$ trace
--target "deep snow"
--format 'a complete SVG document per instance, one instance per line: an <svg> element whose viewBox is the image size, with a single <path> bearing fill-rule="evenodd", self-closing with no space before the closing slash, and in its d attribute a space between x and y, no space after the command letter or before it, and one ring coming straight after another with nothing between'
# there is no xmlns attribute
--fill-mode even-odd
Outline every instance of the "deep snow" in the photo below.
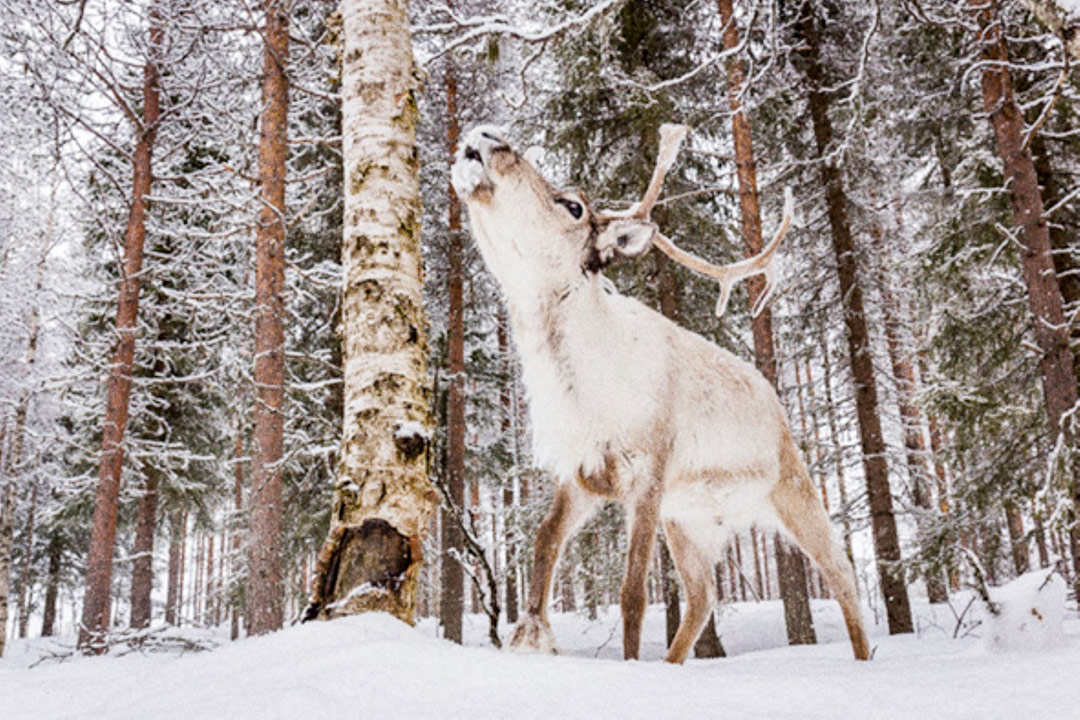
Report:
<svg viewBox="0 0 1080 720"><path fill-rule="evenodd" d="M837 606L831 601L813 602L819 646L785 647L781 603L738 603L724 608L720 628L728 659L692 660L680 668L663 664L663 607L648 609L642 662L622 663L617 607L592 622L575 613L553 617L555 635L566 656L515 655L482 646L486 630L483 617L468 617L466 648L435 638L430 620L413 629L385 615L368 615L293 627L272 635L227 644L211 652L138 654L44 662L30 669L48 645L44 640L15 641L0 665L0 719L51 718L314 718L641 718L714 717L737 718L1080 718L1080 621L1073 606L1066 610L1063 629L1048 629L1053 638L1039 649L1003 652L988 642L988 624L963 626L953 640L956 622L949 608L916 603L920 634L888 638L880 626L870 628L876 657L867 664L851 660ZM952 606L962 612L967 600L957 599ZM1009 634L999 623L993 632Z"/></svg>

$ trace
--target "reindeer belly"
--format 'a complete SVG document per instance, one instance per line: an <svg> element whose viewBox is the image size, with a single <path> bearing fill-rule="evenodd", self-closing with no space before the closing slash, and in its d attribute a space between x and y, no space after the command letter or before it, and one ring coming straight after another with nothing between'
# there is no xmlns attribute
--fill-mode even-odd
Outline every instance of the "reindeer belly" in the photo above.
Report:
<svg viewBox="0 0 1080 720"><path fill-rule="evenodd" d="M678 525L693 539L694 543L716 558L723 552L733 533L746 530L752 525L771 527L778 523L769 495L774 485L758 477L712 473L701 476L680 478L668 483L661 505L661 519Z"/></svg>

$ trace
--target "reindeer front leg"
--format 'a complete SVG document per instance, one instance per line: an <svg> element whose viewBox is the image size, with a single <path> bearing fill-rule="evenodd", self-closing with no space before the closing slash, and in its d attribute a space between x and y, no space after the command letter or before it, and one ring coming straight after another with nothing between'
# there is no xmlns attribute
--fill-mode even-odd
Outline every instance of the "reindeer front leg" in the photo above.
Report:
<svg viewBox="0 0 1080 720"><path fill-rule="evenodd" d="M547 613L548 600L556 567L563 548L575 530L591 515L598 505L598 497L586 492L574 483L560 482L556 488L552 506L539 528L534 548L534 560L526 612L515 627L510 640L510 649L552 653L556 651Z"/></svg>
<svg viewBox="0 0 1080 720"><path fill-rule="evenodd" d="M641 632L646 606L646 579L656 540L661 494L659 486L654 484L646 490L631 509L627 567L621 591L621 608L623 620L623 631L624 659L639 659Z"/></svg>

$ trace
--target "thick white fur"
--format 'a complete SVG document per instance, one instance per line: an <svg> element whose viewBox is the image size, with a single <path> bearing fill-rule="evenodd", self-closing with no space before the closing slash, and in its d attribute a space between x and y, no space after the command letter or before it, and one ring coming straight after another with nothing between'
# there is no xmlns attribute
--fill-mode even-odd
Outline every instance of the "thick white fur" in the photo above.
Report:
<svg viewBox="0 0 1080 720"><path fill-rule="evenodd" d="M773 519L768 494L779 480L778 448L787 429L775 392L759 372L748 363L680 327L638 301L615 292L601 274L583 272L583 233L561 206L540 196L544 190L533 168L517 166L504 157L505 176L491 150L502 142L485 138L480 127L469 135L462 147L480 148L485 166L460 158L453 171L457 190L468 206L471 228L482 255L503 289L510 311L513 333L520 355L533 425L535 459L562 482L573 483L580 468L586 475L601 470L605 453L617 454L621 475L640 476L662 465L663 517L676 517L702 544L718 548L730 530ZM635 494L633 487L620 488L622 501ZM475 193L483 186L496 191Z"/></svg>

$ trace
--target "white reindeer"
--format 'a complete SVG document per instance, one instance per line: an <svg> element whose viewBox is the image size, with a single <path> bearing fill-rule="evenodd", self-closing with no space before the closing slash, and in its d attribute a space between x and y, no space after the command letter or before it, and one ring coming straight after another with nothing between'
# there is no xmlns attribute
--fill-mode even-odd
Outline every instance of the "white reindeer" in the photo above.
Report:
<svg viewBox="0 0 1080 720"><path fill-rule="evenodd" d="M593 210L582 193L556 189L493 128L479 127L467 134L452 171L454 188L467 205L471 229L485 262L501 286L507 302L532 416L536 460L557 478L553 504L538 531L527 611L512 633L511 648L555 652L546 610L554 572L563 547L578 527L604 502L618 502L628 510L629 550L621 597L625 659L638 658L648 568L660 522L689 603L665 660L683 663L706 621L715 599L714 564L734 531L754 523L775 525L788 534L816 563L841 606L856 659L868 659L869 649L858 606L853 568L833 536L829 520L792 437L774 389L753 366L674 323L638 301L618 293L600 272L615 256L636 257L655 244L677 260L722 281L722 303L732 283L750 274L765 272L790 218L790 197L782 229L758 257L718 268L676 248L647 218L686 129L664 125L659 162L642 202L626 213L606 214Z"/></svg>

